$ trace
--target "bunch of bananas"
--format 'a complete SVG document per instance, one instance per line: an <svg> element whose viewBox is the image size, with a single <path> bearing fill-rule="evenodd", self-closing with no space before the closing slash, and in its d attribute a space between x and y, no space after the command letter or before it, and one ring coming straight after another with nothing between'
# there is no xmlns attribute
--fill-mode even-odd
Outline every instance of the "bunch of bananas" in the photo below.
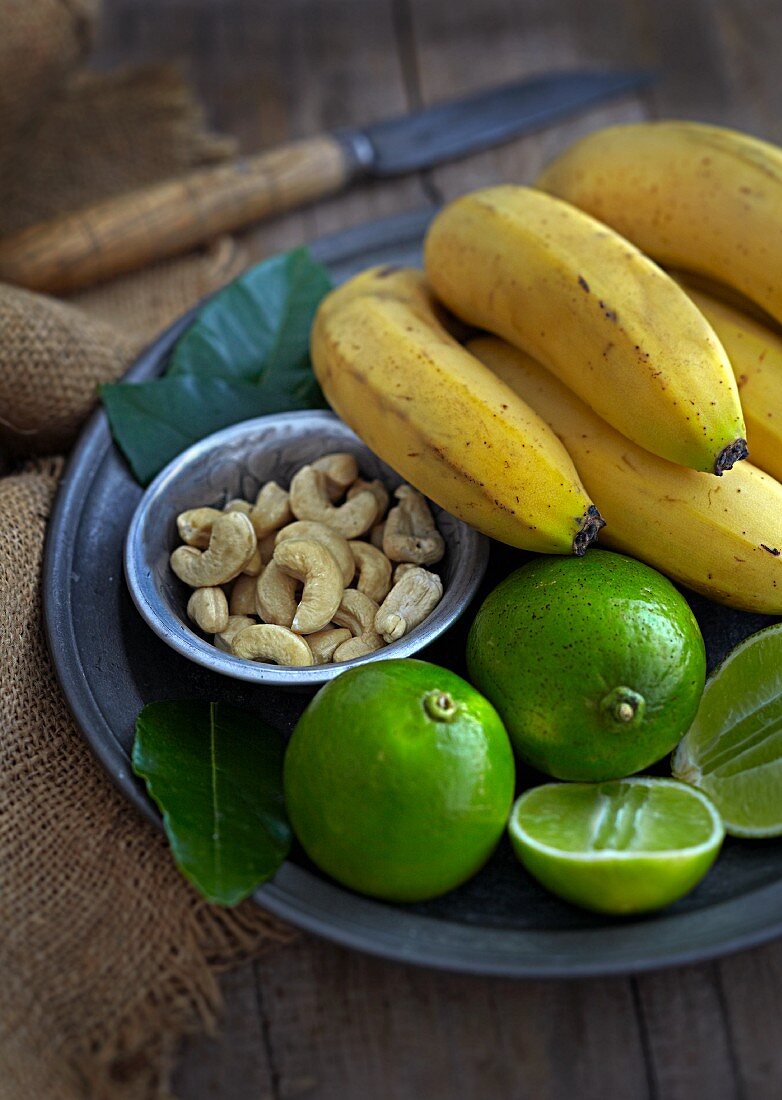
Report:
<svg viewBox="0 0 782 1100"><path fill-rule="evenodd" d="M668 122L617 127L591 134L548 166L534 188L506 185L479 190L449 203L433 221L425 245L425 273L392 266L365 271L331 293L321 305L312 334L313 366L330 404L373 450L431 499L485 533L510 545L545 553L583 553L606 523L601 539L722 603L767 614L782 614L782 200L782 150L734 132L690 123Z"/></svg>

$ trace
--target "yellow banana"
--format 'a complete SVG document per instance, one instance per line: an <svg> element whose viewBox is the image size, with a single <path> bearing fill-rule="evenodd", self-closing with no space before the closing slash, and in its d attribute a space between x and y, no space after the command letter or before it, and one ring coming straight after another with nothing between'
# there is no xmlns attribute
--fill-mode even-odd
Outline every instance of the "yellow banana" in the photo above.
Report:
<svg viewBox="0 0 782 1100"><path fill-rule="evenodd" d="M421 272L388 267L368 270L329 294L320 305L313 327L311 349L315 373L332 407L384 461L439 505L491 537L517 547L549 553L583 553L603 523L574 471L571 459L552 431L520 398L449 335L436 316L436 306Z"/></svg>
<svg viewBox="0 0 782 1100"><path fill-rule="evenodd" d="M608 224L660 262L700 273L736 288L782 322L782 150L773 145L728 129L684 121L666 121L610 127L588 135L546 166L535 185L574 204Z"/></svg>
<svg viewBox="0 0 782 1100"><path fill-rule="evenodd" d="M468 348L524 399L550 424L567 448L582 479L607 520L601 542L639 558L687 586L719 602L748 611L782 615L782 484L744 461L728 477L718 480L652 455L618 433L536 361L501 340L485 336L469 342Z"/></svg>
<svg viewBox="0 0 782 1100"><path fill-rule="evenodd" d="M714 328L730 359L737 382L747 429L747 440L752 463L782 482L782 336L728 304L718 300L690 285L688 281L681 281L684 289Z"/></svg>
<svg viewBox="0 0 782 1100"><path fill-rule="evenodd" d="M767 311L736 289L702 274L673 267L665 268L673 279L679 283L688 293L690 289L699 291L745 315L750 317L773 331L782 333L782 327Z"/></svg>
<svg viewBox="0 0 782 1100"><path fill-rule="evenodd" d="M727 356L710 326L671 278L627 241L574 207L532 189L506 185L473 192L447 205L430 226L425 248L426 273L433 290L450 309L466 321L500 335L538 359L612 425L646 449L683 465L720 474L746 455L745 430L737 389Z"/></svg>

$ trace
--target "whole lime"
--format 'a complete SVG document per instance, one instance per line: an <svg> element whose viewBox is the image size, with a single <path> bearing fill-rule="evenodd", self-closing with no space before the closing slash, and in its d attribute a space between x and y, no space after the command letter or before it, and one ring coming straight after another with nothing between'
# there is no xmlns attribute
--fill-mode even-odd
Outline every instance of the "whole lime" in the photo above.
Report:
<svg viewBox="0 0 782 1100"><path fill-rule="evenodd" d="M471 681L496 705L520 758L549 775L568 780L605 780L628 776L652 764L672 750L695 717L705 680L705 648L700 630L688 603L667 579L649 567L621 554L592 549L584 558L543 557L515 571L489 595L477 613L468 638L467 661Z"/></svg>
<svg viewBox="0 0 782 1100"><path fill-rule="evenodd" d="M287 811L296 836L315 865L343 884L365 894L397 901L421 900L446 892L472 876L488 858L505 828L514 794L514 757L504 726L491 704L458 675L437 666L417 660L388 660L355 667L324 686L302 714L289 743L284 764L284 786Z"/></svg>

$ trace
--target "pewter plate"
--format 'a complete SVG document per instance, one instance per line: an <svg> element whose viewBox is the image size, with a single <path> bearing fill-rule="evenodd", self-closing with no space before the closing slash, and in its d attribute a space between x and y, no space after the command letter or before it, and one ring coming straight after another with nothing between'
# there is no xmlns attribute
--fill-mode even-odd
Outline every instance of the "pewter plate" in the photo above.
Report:
<svg viewBox="0 0 782 1100"><path fill-rule="evenodd" d="M444 897L417 905L384 904L359 897L321 875L296 851L272 880L256 892L258 902L290 922L347 946L402 961L460 971L511 976L562 977L631 972L699 961L756 944L782 934L782 842L728 841L716 866L694 892L661 914L641 919L613 920L577 910L547 894L522 872L505 840L478 877ZM267 720L288 732L307 701L301 695L229 679L201 668L166 646L141 619L127 591L122 572L122 544L141 493L112 443L104 414L98 411L88 423L72 455L50 521L44 569L44 604L49 644L63 690L86 740L128 799L155 824L160 818L132 773L129 758L135 717L144 702L168 698L203 698L261 708ZM420 263L421 236L432 213L423 212L368 225L315 243L312 250L338 281L372 263ZM687 593L703 630L712 667L734 644L773 620L726 609ZM128 375L138 381L161 372L175 340L194 318L192 312L180 320L141 356ZM461 672L469 613L420 655ZM493 544L482 595L527 556Z"/></svg>

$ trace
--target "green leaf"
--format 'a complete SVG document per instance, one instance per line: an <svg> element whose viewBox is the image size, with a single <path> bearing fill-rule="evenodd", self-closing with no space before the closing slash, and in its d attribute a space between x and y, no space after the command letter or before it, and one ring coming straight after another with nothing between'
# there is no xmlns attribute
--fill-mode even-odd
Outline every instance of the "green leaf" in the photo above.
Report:
<svg viewBox="0 0 782 1100"><path fill-rule="evenodd" d="M145 779L148 791L163 814L164 827L178 868L208 901L225 906L236 905L278 869L290 849L291 834L284 808L282 785L283 743L280 735L253 714L221 704L198 701L169 701L146 704L137 718L132 758L134 772Z"/></svg>
<svg viewBox="0 0 782 1100"><path fill-rule="evenodd" d="M332 286L325 268L313 260L305 248L277 255L247 271L204 306L195 322L180 339L175 349L169 374L221 375L266 385L275 378L297 391L303 386L306 397L317 390L309 360L309 334L318 304Z"/></svg>
<svg viewBox="0 0 782 1100"><path fill-rule="evenodd" d="M271 394L252 384L215 377L183 376L176 378L168 377L144 383L114 383L101 386L100 391L109 419L113 436L125 455L137 480L146 486L157 473L184 449L215 431L251 417L301 407L295 395L287 402L284 389Z"/></svg>
<svg viewBox="0 0 782 1100"><path fill-rule="evenodd" d="M140 483L145 485L182 450L215 431L248 418L299 409L327 407L308 360L310 327L319 302L332 286L325 268L314 262L305 248L272 257L245 273L210 300L176 346L167 376L151 382L107 384L100 389L113 435Z"/></svg>

